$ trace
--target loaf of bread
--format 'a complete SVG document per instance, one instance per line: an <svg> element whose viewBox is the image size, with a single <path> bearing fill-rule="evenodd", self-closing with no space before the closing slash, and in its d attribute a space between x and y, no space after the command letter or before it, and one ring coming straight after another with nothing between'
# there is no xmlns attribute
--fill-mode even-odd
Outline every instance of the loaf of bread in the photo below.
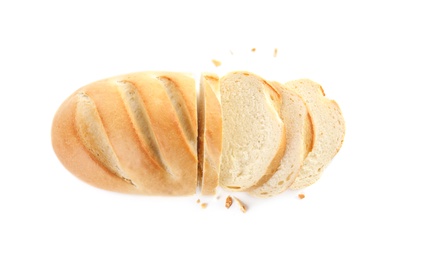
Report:
<svg viewBox="0 0 425 260"><path fill-rule="evenodd" d="M68 170L80 179L96 187L117 192L148 195L163 195L170 196L193 195L199 186L202 195L214 195L219 187L231 191L245 191L256 197L268 197L277 195L288 189L302 189L314 183L320 178L323 171L342 146L345 132L345 123L340 109L336 102L325 97L322 87L311 80L299 80L286 83L270 82L250 72L236 70L220 78L212 73L202 73L200 80L200 94L197 99L195 80L192 75L186 73L166 72L141 72L118 76L95 82L77 90L60 106L54 118L52 128L52 144L57 157Z"/></svg>
<svg viewBox="0 0 425 260"><path fill-rule="evenodd" d="M115 77L90 84L78 90L63 103L54 117L52 129L52 144L58 158L68 170L87 183L103 189L120 192L150 195L191 195L197 192L197 114L195 81L190 75L181 73L155 72L141 72Z"/></svg>

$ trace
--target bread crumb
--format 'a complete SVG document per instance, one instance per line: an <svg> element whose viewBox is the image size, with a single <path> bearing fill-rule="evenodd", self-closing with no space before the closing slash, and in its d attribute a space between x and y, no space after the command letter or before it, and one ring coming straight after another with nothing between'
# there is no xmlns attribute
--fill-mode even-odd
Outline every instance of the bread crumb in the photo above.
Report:
<svg viewBox="0 0 425 260"><path fill-rule="evenodd" d="M201 206L203 209L207 208L208 204L206 203L202 203Z"/></svg>
<svg viewBox="0 0 425 260"><path fill-rule="evenodd" d="M199 204L200 203L200 199L196 199L198 200L195 202Z"/></svg>
<svg viewBox="0 0 425 260"><path fill-rule="evenodd" d="M231 196L229 196L231 195L227 196L225 204L226 209L227 208L231 208L229 207L233 204L233 200Z"/></svg>
<svg viewBox="0 0 425 260"><path fill-rule="evenodd" d="M247 209L247 206L238 199L239 198L233 197L234 200L238 203L240 210L244 213L246 213Z"/></svg>
<svg viewBox="0 0 425 260"><path fill-rule="evenodd" d="M221 199L220 198L220 195L218 195L214 198L217 200Z"/></svg>
<svg viewBox="0 0 425 260"><path fill-rule="evenodd" d="M221 65L221 62L217 60L213 59L212 61L215 66L218 67Z"/></svg>
<svg viewBox="0 0 425 260"><path fill-rule="evenodd" d="M252 48L251 51L254 52L256 51L256 48Z"/></svg>
<svg viewBox="0 0 425 260"><path fill-rule="evenodd" d="M305 195L301 193L299 194L298 195L299 199L304 199L305 197Z"/></svg>
<svg viewBox="0 0 425 260"><path fill-rule="evenodd" d="M278 50L276 47L274 50L274 55L272 56L277 57Z"/></svg>

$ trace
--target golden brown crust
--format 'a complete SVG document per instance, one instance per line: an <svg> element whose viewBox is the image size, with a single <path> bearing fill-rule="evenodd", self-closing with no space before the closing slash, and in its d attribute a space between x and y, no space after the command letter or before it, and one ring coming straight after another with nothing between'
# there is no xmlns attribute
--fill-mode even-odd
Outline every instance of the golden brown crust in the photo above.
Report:
<svg viewBox="0 0 425 260"><path fill-rule="evenodd" d="M76 101L77 97L73 95L64 102L55 114L52 127L52 142L55 153L63 165L78 178L96 187L107 190L126 193L138 193L137 189L129 183L109 171L102 165L94 159L90 152L85 148L78 136L75 124Z"/></svg>
<svg viewBox="0 0 425 260"><path fill-rule="evenodd" d="M196 168L197 160L195 152L197 132L196 107L196 92L193 78L181 73L153 72L142 72L124 75L92 83L73 94L59 109L53 121L52 134L52 143L57 156L67 169L81 179L92 185L103 189L120 192L153 195L190 195L196 193ZM91 123L87 121L85 128L81 128L86 116L77 107L78 95L85 95L95 104L93 109L101 119ZM79 131L90 128L97 129L103 129L107 138L97 142L87 141ZM112 156L118 158L118 162L116 166L107 167L108 163L99 159L105 149L96 148L99 144L104 145ZM171 90L177 92L178 98L168 93L164 85L157 77L168 77L173 82ZM173 102L177 98L184 110L184 116L188 118L187 122L182 122ZM140 107L144 108L144 116L136 110Z"/></svg>

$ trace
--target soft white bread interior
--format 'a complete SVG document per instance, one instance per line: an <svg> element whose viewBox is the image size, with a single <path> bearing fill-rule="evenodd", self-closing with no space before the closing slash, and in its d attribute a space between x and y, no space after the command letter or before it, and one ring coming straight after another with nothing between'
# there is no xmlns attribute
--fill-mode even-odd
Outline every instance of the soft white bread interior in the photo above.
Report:
<svg viewBox="0 0 425 260"><path fill-rule="evenodd" d="M288 88L296 92L304 99L311 119L313 130L313 142L312 149L305 159L298 175L290 187L292 189L301 189L311 185L317 181L321 176L323 171L337 153L341 147L344 139L345 131L345 122L340 109L336 102L325 97L325 93L320 85L308 79L302 79L300 80L292 81L284 84L284 87Z"/></svg>
<svg viewBox="0 0 425 260"><path fill-rule="evenodd" d="M219 182L218 178L219 174L222 149L222 119L220 95L219 80L218 76L211 73L204 73L201 75L200 86L200 92L198 102L198 124L199 128L198 141L198 178L202 196L203 195L214 195Z"/></svg>
<svg viewBox="0 0 425 260"><path fill-rule="evenodd" d="M261 186L251 191L250 194L259 197L270 197L281 193L288 189L298 175L302 164L308 153L310 152L312 144L312 127L308 111L306 105L301 97L293 91L276 82L270 82L280 93L282 97L281 115L284 122L285 122L286 136L286 147L284 155L277 170L268 181Z"/></svg>
<svg viewBox="0 0 425 260"><path fill-rule="evenodd" d="M197 117L195 81L190 75L179 73L157 72L143 72L124 75L92 83L78 90L63 103L55 115L52 127L52 142L55 153L66 168L80 179L92 185L103 189L120 192L150 195L190 195L196 193L197 181L197 157L196 153L197 131Z"/></svg>
<svg viewBox="0 0 425 260"><path fill-rule="evenodd" d="M285 150L285 128L279 114L282 101L280 93L266 81L259 76L246 72L231 72L220 79L220 85L223 121L223 149L219 180L221 187L228 190L241 191L253 189L267 181L277 168Z"/></svg>

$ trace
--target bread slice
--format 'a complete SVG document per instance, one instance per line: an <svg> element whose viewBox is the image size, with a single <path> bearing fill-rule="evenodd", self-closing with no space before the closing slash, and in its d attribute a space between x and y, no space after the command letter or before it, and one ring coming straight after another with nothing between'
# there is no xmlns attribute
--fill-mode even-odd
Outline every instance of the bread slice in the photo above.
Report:
<svg viewBox="0 0 425 260"><path fill-rule="evenodd" d="M345 132L345 122L340 109L336 102L325 97L325 93L320 85L308 79L302 79L285 83L284 87L291 89L300 95L305 101L311 120L313 128L313 144L312 149L304 161L299 174L296 178L294 182L290 187L292 189L302 189L316 182L321 176L323 171L340 149L343 143Z"/></svg>
<svg viewBox="0 0 425 260"><path fill-rule="evenodd" d="M281 161L278 169L266 183L250 192L250 194L259 197L270 197L281 193L288 189L298 175L302 164L307 155L311 150L313 133L309 114L306 105L301 97L293 91L276 82L272 82L272 84L280 93L283 99L281 110L281 114L282 118L285 123L286 135L286 146L285 153Z"/></svg>
<svg viewBox="0 0 425 260"><path fill-rule="evenodd" d="M223 120L223 147L222 160L220 168L220 186L226 190L243 191L253 189L267 181L271 174L276 171L285 150L285 131L284 124L280 117L279 113L282 100L277 90L261 77L247 72L231 72L220 79L220 86Z"/></svg>
<svg viewBox="0 0 425 260"><path fill-rule="evenodd" d="M200 88L200 94L198 100L198 132L198 178L202 196L203 195L214 195L219 182L218 178L219 174L222 148L222 119L219 82L219 79L217 75L209 73L204 73L201 75Z"/></svg>

